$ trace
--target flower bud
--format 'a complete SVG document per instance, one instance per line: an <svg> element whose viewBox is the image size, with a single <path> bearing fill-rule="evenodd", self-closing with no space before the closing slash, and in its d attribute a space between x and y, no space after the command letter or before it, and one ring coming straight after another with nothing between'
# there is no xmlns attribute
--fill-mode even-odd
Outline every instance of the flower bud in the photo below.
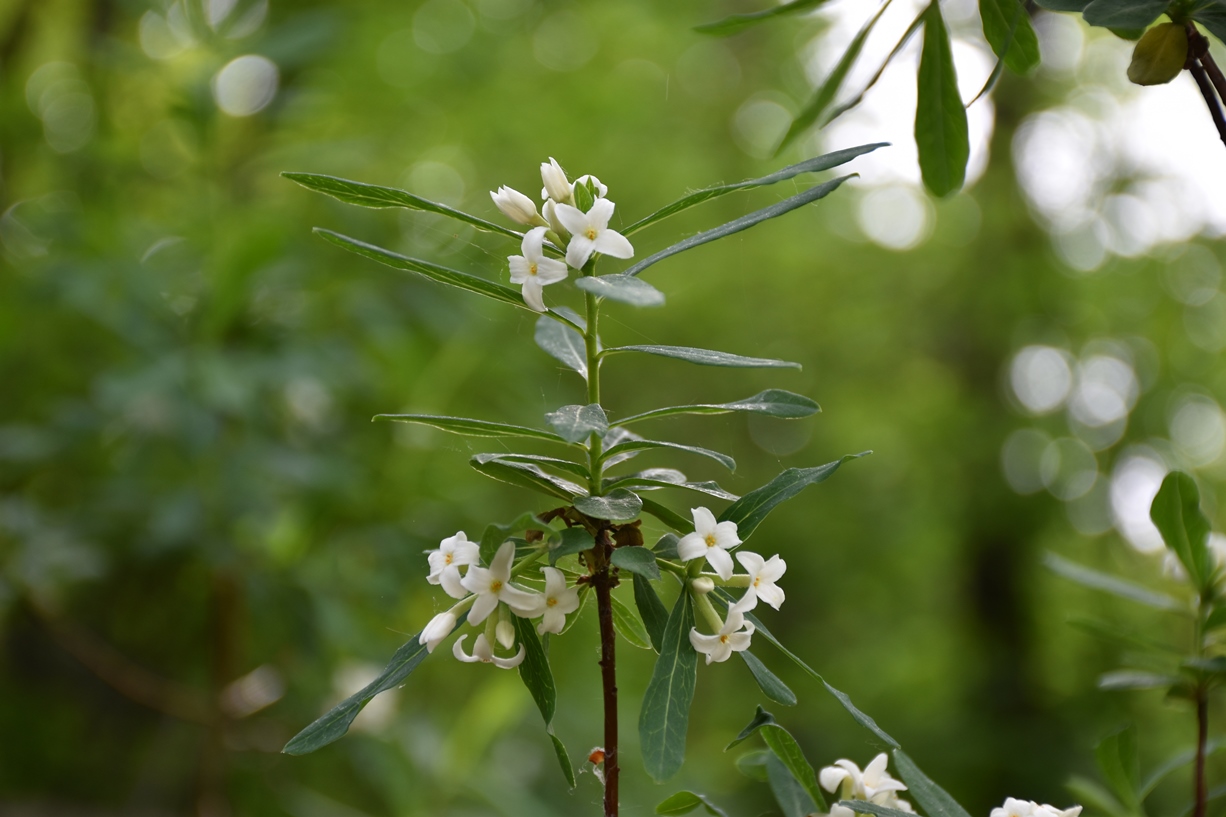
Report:
<svg viewBox="0 0 1226 817"><path fill-rule="evenodd" d="M497 192L491 191L490 195L495 204L501 212L514 222L524 225L537 225L541 223L535 204L525 195L507 186L501 186Z"/></svg>
<svg viewBox="0 0 1226 817"><path fill-rule="evenodd" d="M542 193L542 198L548 198L560 203L569 203L571 199L571 187L563 170L552 156L548 163L541 163L541 173L544 186Z"/></svg>
<svg viewBox="0 0 1226 817"><path fill-rule="evenodd" d="M497 642L506 649L510 649L514 646L515 640L515 630L513 625L510 621L503 619L497 623L495 632Z"/></svg>
<svg viewBox="0 0 1226 817"><path fill-rule="evenodd" d="M543 215L548 222L557 237L565 237L569 238L569 234L558 218L556 212L556 203L551 199L545 202L542 208ZM560 244L563 243L553 238L549 239L555 243Z"/></svg>
<svg viewBox="0 0 1226 817"><path fill-rule="evenodd" d="M714 582L711 578L704 576L700 576L692 581L691 587L695 594L704 595L710 593L715 587Z"/></svg>
<svg viewBox="0 0 1226 817"><path fill-rule="evenodd" d="M457 621L456 615L449 610L435 615L422 631L419 637L419 643L426 645L428 652L432 652L455 628Z"/></svg>

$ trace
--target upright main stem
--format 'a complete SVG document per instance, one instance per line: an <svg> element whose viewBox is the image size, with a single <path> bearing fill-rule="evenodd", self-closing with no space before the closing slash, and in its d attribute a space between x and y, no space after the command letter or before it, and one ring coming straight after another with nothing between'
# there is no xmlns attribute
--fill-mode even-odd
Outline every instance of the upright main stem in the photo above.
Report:
<svg viewBox="0 0 1226 817"><path fill-rule="evenodd" d="M1197 738L1194 771L1194 805L1191 817L1205 817L1208 799L1205 772L1208 731L1208 692L1205 682L1202 678L1198 681L1195 693L1195 703L1197 723ZM1198 607L1195 629L1195 654L1198 659L1203 658L1205 641L1205 624L1211 607L1203 590L1202 591Z"/></svg>

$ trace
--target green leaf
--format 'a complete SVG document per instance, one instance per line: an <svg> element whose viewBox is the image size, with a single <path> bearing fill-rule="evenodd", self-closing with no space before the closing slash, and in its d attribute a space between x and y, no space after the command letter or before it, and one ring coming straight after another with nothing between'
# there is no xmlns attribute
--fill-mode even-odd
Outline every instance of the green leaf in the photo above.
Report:
<svg viewBox="0 0 1226 817"><path fill-rule="evenodd" d="M586 380L588 375L585 342L583 336L571 328L547 316L543 316L537 320L535 328L535 341L540 348L570 369L578 373Z"/></svg>
<svg viewBox="0 0 1226 817"><path fill-rule="evenodd" d="M1127 727L1104 738L1095 748L1096 761L1112 792L1126 808L1134 813L1141 813L1141 803L1137 793L1140 783L1140 771L1135 727Z"/></svg>
<svg viewBox="0 0 1226 817"><path fill-rule="evenodd" d="M594 198L590 189L586 185L573 184L574 204L577 208L585 213L589 211L594 203Z"/></svg>
<svg viewBox="0 0 1226 817"><path fill-rule="evenodd" d="M793 691L789 688L756 657L748 649L738 653L750 670L762 692L771 700L786 706L792 706L797 703L797 699Z"/></svg>
<svg viewBox="0 0 1226 817"><path fill-rule="evenodd" d="M929 817L971 817L968 813L942 788L924 774L919 768L899 747L892 751L902 779L907 784L909 793L923 808Z"/></svg>
<svg viewBox="0 0 1226 817"><path fill-rule="evenodd" d="M590 473L585 465L577 462L547 456L511 453L494 452L475 455L489 460L494 459L508 462L536 464L549 467L572 474L586 480L590 478Z"/></svg>
<svg viewBox="0 0 1226 817"><path fill-rule="evenodd" d="M1084 616L1071 616L1065 621L1069 625L1086 633L1129 649L1145 651L1163 652L1182 655L1182 649L1163 642L1139 634L1135 626L1123 626Z"/></svg>
<svg viewBox="0 0 1226 817"><path fill-rule="evenodd" d="M382 672L362 689L345 699L293 737L281 751L287 754L300 755L312 752L342 737L365 705L378 694L398 687L429 654L426 645L419 642L420 633L415 635L398 649ZM466 614L460 618L452 632L467 618Z"/></svg>
<svg viewBox="0 0 1226 817"><path fill-rule="evenodd" d="M628 643L637 648L647 650L652 650L653 646L643 623L632 609L615 596L611 596L613 621L615 629Z"/></svg>
<svg viewBox="0 0 1226 817"><path fill-rule="evenodd" d="M553 745L554 751L560 767L568 782L569 788L572 790L576 788L577 783L573 766L563 742L554 733L551 725L547 731Z"/></svg>
<svg viewBox="0 0 1226 817"><path fill-rule="evenodd" d="M659 306L665 303L665 295L649 283L638 278L622 274L611 274L613 275L579 277L575 282L576 287L584 291L600 297L634 306L645 307Z"/></svg>
<svg viewBox="0 0 1226 817"><path fill-rule="evenodd" d="M582 493L582 487L568 481L545 472L536 465L506 461L487 455L476 455L470 459L470 466L480 473L493 479L521 487L525 487L569 502Z"/></svg>
<svg viewBox="0 0 1226 817"><path fill-rule="evenodd" d="M1162 535L1167 547L1175 553L1198 589L1203 591L1209 589L1213 581L1215 570L1207 545L1210 528L1208 521L1200 510L1199 494L1195 481L1185 473L1174 471L1166 476L1151 506L1150 516Z"/></svg>
<svg viewBox="0 0 1226 817"><path fill-rule="evenodd" d="M634 491L673 488L683 488L730 501L736 501L739 497L724 490L716 483L712 481L691 482L687 480L657 479L642 476L641 473L618 478L605 479L603 488L607 490L616 487L623 487ZM648 469L651 470L668 471L673 469Z"/></svg>
<svg viewBox="0 0 1226 817"><path fill-rule="evenodd" d="M615 549L611 557L612 564L623 570L639 575L650 580L658 580L661 576L654 552L644 547L625 547Z"/></svg>
<svg viewBox="0 0 1226 817"><path fill-rule="evenodd" d="M680 415L715 415L737 412L757 413L780 418L791 419L811 416L821 411L819 405L807 397L779 389L768 389L751 397L727 403L713 404L694 404L656 409L631 416L617 422L622 426L643 420Z"/></svg>
<svg viewBox="0 0 1226 817"><path fill-rule="evenodd" d="M594 433L602 437L608 430L608 420L603 408L598 404L594 403L586 406L574 405L563 406L556 411L546 414L545 419L561 438L571 443L581 444Z"/></svg>
<svg viewBox="0 0 1226 817"><path fill-rule="evenodd" d="M668 613L658 595L648 579L637 573L632 574L635 603L647 634L653 647L657 653L663 649L664 633L666 628Z"/></svg>
<svg viewBox="0 0 1226 817"><path fill-rule="evenodd" d="M1052 571L1065 578L1087 587L1109 593L1125 599L1163 610L1182 612L1186 609L1184 605L1172 597L1148 589L1130 582L1072 562L1048 551L1043 558L1044 564Z"/></svg>
<svg viewBox="0 0 1226 817"><path fill-rule="evenodd" d="M807 817L818 812L819 808L804 788L779 758L772 753L766 759L765 766L768 782L776 801L785 817ZM825 811L824 806L819 809Z"/></svg>
<svg viewBox="0 0 1226 817"><path fill-rule="evenodd" d="M1204 627L1206 631L1212 630L1226 625L1226 606L1219 606L1214 608L1207 618Z"/></svg>
<svg viewBox="0 0 1226 817"><path fill-rule="evenodd" d="M756 750L745 753L736 759L735 765L746 777L763 783L768 782L767 765L768 761L772 759L778 764L778 761L769 750Z"/></svg>
<svg viewBox="0 0 1226 817"><path fill-rule="evenodd" d="M621 231L625 235L629 235L666 218L709 200L734 192L773 184L793 178L803 173L824 171L846 163L853 159L885 146L890 143L873 143L833 152L797 163L762 177L738 183L709 187L686 196L637 221Z"/></svg>
<svg viewBox="0 0 1226 817"><path fill-rule="evenodd" d="M822 128L843 114L859 105L868 91L878 82L888 66L892 61L903 49L910 39L923 25L925 11L921 11L904 32L891 51L884 60L878 70L864 88L854 97L837 107L823 120Z"/></svg>
<svg viewBox="0 0 1226 817"><path fill-rule="evenodd" d="M1154 769L1143 782L1138 791L1138 797L1142 800L1146 799L1166 776L1177 770L1194 762L1197 754L1195 747L1177 753ZM1206 756L1214 754L1226 747L1222 741L1211 740L1206 743L1205 752Z"/></svg>
<svg viewBox="0 0 1226 817"><path fill-rule="evenodd" d="M969 153L969 136L966 112L959 93L949 36L937 0L933 0L924 13L924 39L917 81L917 107L915 123L915 134L922 177L925 185L935 196L942 197L958 190L963 184Z"/></svg>
<svg viewBox="0 0 1226 817"><path fill-rule="evenodd" d="M1066 788L1071 792L1078 803L1096 810L1104 812L1112 817L1124 817L1127 813L1123 806L1103 787L1095 781L1079 776L1074 775L1066 782Z"/></svg>
<svg viewBox="0 0 1226 817"><path fill-rule="evenodd" d="M816 774L795 740L787 730L778 724L771 714L758 705L754 718L750 722L723 751L727 751L756 733L760 733L767 745L791 773L821 810L826 811L825 799L818 785Z"/></svg>
<svg viewBox="0 0 1226 817"><path fill-rule="evenodd" d="M560 542L550 550L549 555L550 565L555 564L562 557L588 550L595 546L595 540L591 533L580 527L563 529L560 533Z"/></svg>
<svg viewBox="0 0 1226 817"><path fill-rule="evenodd" d="M548 535L557 535L555 531L530 512L525 512L508 524L500 524L492 523L486 526L479 543L479 549L480 555L485 564L491 564L499 546L515 533L530 530L539 530L544 532Z"/></svg>
<svg viewBox="0 0 1226 817"><path fill-rule="evenodd" d="M1021 0L978 0L984 34L996 54L1009 69L1018 74L1025 74L1037 66L1041 60L1037 36Z"/></svg>
<svg viewBox="0 0 1226 817"><path fill-rule="evenodd" d="M646 770L653 779L660 782L675 774L684 761L689 712L696 684L697 654L688 638L694 623L692 602L688 593L681 592L666 623L662 647L644 696L639 721L640 744Z"/></svg>
<svg viewBox="0 0 1226 817"><path fill-rule="evenodd" d="M576 784L574 770L565 747L553 732L552 723L556 705L556 687L544 648L536 631L529 619L513 616L512 619L519 642L524 646L525 656L518 669L521 678L537 705L543 717L547 733L551 738L560 766L572 790Z"/></svg>
<svg viewBox="0 0 1226 817"><path fill-rule="evenodd" d="M643 504L643 512L649 514L674 530L689 532L694 528L693 523L689 520L668 508L650 499L640 497Z"/></svg>
<svg viewBox="0 0 1226 817"><path fill-rule="evenodd" d="M718 521L734 521L737 525L738 535L743 541L747 540L757 527L776 506L800 493L805 487L822 482L834 473L844 462L868 455L871 451L845 456L836 461L812 468L789 468L765 485L747 494L722 512Z"/></svg>
<svg viewBox="0 0 1226 817"><path fill-rule="evenodd" d="M762 726L777 723L772 714L759 705L756 709L754 717L751 720L731 742L724 748L724 752L728 751L755 734Z"/></svg>
<svg viewBox="0 0 1226 817"><path fill-rule="evenodd" d="M469 224L481 230L498 234L520 240L523 234L494 223L398 189L356 182L325 175L299 172L283 172L282 176L307 188L330 196L345 203L372 208L403 208L435 213Z"/></svg>
<svg viewBox="0 0 1226 817"><path fill-rule="evenodd" d="M680 791L667 798L656 806L655 813L659 815L681 815L686 814L701 806L710 815L717 817L728 817L727 813L714 805L704 796L688 791Z"/></svg>
<svg viewBox="0 0 1226 817"><path fill-rule="evenodd" d="M672 533L665 533L652 548L659 559L665 559L673 561L679 561L680 559L678 551L679 537ZM677 514L677 519L687 526L692 528L694 525L687 522Z"/></svg>
<svg viewBox="0 0 1226 817"><path fill-rule="evenodd" d="M445 431L465 436L493 438L519 437L543 440L554 442L566 442L563 438L551 432L520 426L468 418L419 414L382 414L374 416L374 420L380 420L425 425Z"/></svg>
<svg viewBox="0 0 1226 817"><path fill-rule="evenodd" d="M839 802L840 805L853 810L857 814L872 814L878 817L913 817L913 813L900 810L865 801L857 800L844 800Z"/></svg>
<svg viewBox="0 0 1226 817"><path fill-rule="evenodd" d="M1084 19L1089 25L1117 29L1144 29L1156 20L1166 9L1171 0L1094 0L1083 8Z"/></svg>
<svg viewBox="0 0 1226 817"><path fill-rule="evenodd" d="M606 461L613 457L626 453L646 450L659 449L675 450L704 456L719 462L731 471L735 471L736 461L727 455L704 448L669 442L638 439L617 444L603 453L601 460Z"/></svg>
<svg viewBox="0 0 1226 817"><path fill-rule="evenodd" d="M825 182L784 200L709 230L697 234L670 246L646 258L622 272L626 275L639 275L647 268L667 258L685 251L753 227L762 222L785 214L793 210L823 198L835 190L844 182L858 174L851 174Z"/></svg>
<svg viewBox="0 0 1226 817"><path fill-rule="evenodd" d="M1183 25L1175 23L1162 23L1149 29L1136 44L1127 74L1132 83L1143 86L1150 86L1168 83L1180 74L1186 63L1189 45L1186 30Z"/></svg>
<svg viewBox="0 0 1226 817"><path fill-rule="evenodd" d="M604 350L603 355L609 355L628 352L636 352L683 360L694 364L712 366L736 368L802 368L800 364L780 360L748 357L710 350L688 347L653 345L634 345L630 346L614 347Z"/></svg>
<svg viewBox="0 0 1226 817"><path fill-rule="evenodd" d="M315 227L314 232L334 244L354 253L393 268L417 273L431 280L525 309L532 309L524 302L520 292L504 285L481 277L396 253L329 230Z"/></svg>
<svg viewBox="0 0 1226 817"><path fill-rule="evenodd" d="M1092 0L1035 0L1036 5L1042 8L1050 11L1065 12L1083 12Z"/></svg>
<svg viewBox="0 0 1226 817"><path fill-rule="evenodd" d="M1191 17L1203 26L1220 41L1226 42L1226 4L1219 1L1214 2L1208 2L1193 11Z"/></svg>
<svg viewBox="0 0 1226 817"><path fill-rule="evenodd" d="M582 513L593 518L617 522L625 522L632 521L638 517L643 507L642 501L636 494L618 487L604 496L588 496L574 499L573 506Z"/></svg>
<svg viewBox="0 0 1226 817"><path fill-rule="evenodd" d="M776 150L776 155L780 152L817 120L833 102L840 90L848 74L861 53L869 35L879 19L889 6L893 0L886 0L855 36L814 95L797 115Z"/></svg>
<svg viewBox="0 0 1226 817"><path fill-rule="evenodd" d="M694 30L700 33L717 36L729 36L748 28L779 16L808 12L824 4L828 0L792 0L792 2L776 5L762 11L750 13L732 15L717 21L696 26Z"/></svg>

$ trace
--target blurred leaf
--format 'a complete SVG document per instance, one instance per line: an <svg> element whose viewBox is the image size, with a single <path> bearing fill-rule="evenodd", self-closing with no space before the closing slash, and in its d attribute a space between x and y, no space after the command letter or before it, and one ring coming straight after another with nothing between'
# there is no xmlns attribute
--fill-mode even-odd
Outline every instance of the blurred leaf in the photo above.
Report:
<svg viewBox="0 0 1226 817"><path fill-rule="evenodd" d="M499 546L515 533L532 529L542 531L549 535L556 535L556 531L540 520L532 512L525 512L509 523L505 524L492 523L486 526L479 543L480 556L486 565L491 564Z"/></svg>
<svg viewBox="0 0 1226 817"><path fill-rule="evenodd" d="M895 748L893 752L901 777L908 787L909 792L930 817L970 817L968 813L942 788L924 774L919 768L900 748Z"/></svg>
<svg viewBox="0 0 1226 817"><path fill-rule="evenodd" d="M679 596L666 623L662 647L643 699L639 722L640 745L646 770L653 779L660 782L676 773L684 761L689 712L696 683L697 655L689 639L689 633L694 625L693 607L689 594L683 591Z"/></svg>
<svg viewBox="0 0 1226 817"><path fill-rule="evenodd" d="M1105 592L1158 609L1179 612L1185 611L1185 606L1172 597L1153 591L1130 582L1069 561L1051 552L1047 552L1043 558L1043 563L1054 572L1065 578L1087 587Z"/></svg>
<svg viewBox="0 0 1226 817"><path fill-rule="evenodd" d="M1175 553L1198 589L1204 591L1212 584L1215 571L1207 545L1210 526L1200 509L1199 493L1195 482L1189 475L1174 470L1166 476L1151 506L1150 517L1161 533L1166 546Z"/></svg>
<svg viewBox="0 0 1226 817"><path fill-rule="evenodd" d="M1128 41L1137 41L1142 37L1146 30L1143 26L1138 28L1108 28L1110 32L1121 39Z"/></svg>
<svg viewBox="0 0 1226 817"><path fill-rule="evenodd" d="M504 303L530 310L519 292L502 284L474 275L451 269L429 262L409 257L321 228L314 228L314 232L334 244L356 254L394 268L418 273L433 281L485 296Z"/></svg>
<svg viewBox="0 0 1226 817"><path fill-rule="evenodd" d="M1112 817L1130 817L1129 813L1114 797L1108 790L1095 781L1074 774L1069 780L1066 785L1077 801L1085 806L1104 812Z"/></svg>
<svg viewBox="0 0 1226 817"><path fill-rule="evenodd" d="M873 143L840 150L794 164L766 176L738 183L709 187L686 196L637 221L621 231L624 235L628 235L703 202L734 192L773 184L790 179L803 173L824 171L846 163L860 156L889 145L889 143Z"/></svg>
<svg viewBox="0 0 1226 817"><path fill-rule="evenodd" d="M759 705L754 717L750 722L725 749L725 752L756 733L760 733L768 747L800 784L821 811L826 811L826 802L818 784L815 772L790 732L776 722L772 715Z"/></svg>
<svg viewBox="0 0 1226 817"><path fill-rule="evenodd" d="M966 112L958 88L949 36L937 0L932 0L924 14L924 38L917 81L917 106L915 122L915 134L921 172L925 187L936 196L943 197L960 189L963 183L969 154L969 136Z"/></svg>
<svg viewBox="0 0 1226 817"><path fill-rule="evenodd" d="M693 529L693 523L670 509L650 499L640 497L643 504L643 512L649 514L675 530L688 532Z"/></svg>
<svg viewBox="0 0 1226 817"><path fill-rule="evenodd" d="M555 564L562 557L588 550L595 546L595 540L591 533L579 526L562 530L560 534L561 540L559 544L550 550L549 557L550 564Z"/></svg>
<svg viewBox="0 0 1226 817"><path fill-rule="evenodd" d="M1036 5L1042 8L1050 11L1081 12L1087 7L1092 0L1034 0Z"/></svg>
<svg viewBox="0 0 1226 817"><path fill-rule="evenodd" d="M774 757L770 750L754 750L738 757L735 762L736 767L746 776L759 782L768 783L767 762ZM779 761L774 759L777 764Z"/></svg>
<svg viewBox="0 0 1226 817"><path fill-rule="evenodd" d="M738 653L750 670L762 692L771 700L786 706L793 706L797 703L797 699L793 691L789 688L756 657L748 650L743 650Z"/></svg>
<svg viewBox="0 0 1226 817"><path fill-rule="evenodd" d="M564 479L548 474L535 465L505 461L488 455L477 455L469 459L470 466L480 473L493 479L521 487L525 487L570 502L583 493L581 487Z"/></svg>
<svg viewBox="0 0 1226 817"><path fill-rule="evenodd" d="M818 806L788 768L775 754L772 753L766 757L765 768L772 793L784 817L807 817L825 810L825 806Z"/></svg>
<svg viewBox="0 0 1226 817"><path fill-rule="evenodd" d="M858 174L852 174L825 182L777 203L709 230L697 234L672 245L652 255L623 271L624 275L639 275L646 269L664 259L683 252L750 228L764 221L775 218L824 197L835 190L844 182Z"/></svg>
<svg viewBox="0 0 1226 817"><path fill-rule="evenodd" d="M718 36L728 36L778 16L803 13L815 9L824 4L828 0L792 0L792 2L782 4L757 12L733 15L711 23L702 24L694 28L695 32Z"/></svg>
<svg viewBox="0 0 1226 817"><path fill-rule="evenodd" d="M629 452L658 449L676 450L708 457L720 463L731 471L735 471L736 463L732 458L724 454L700 447L684 445L677 443L638 439L617 444L603 453L601 460L606 461L612 457Z"/></svg>
<svg viewBox="0 0 1226 817"><path fill-rule="evenodd" d="M779 360L749 357L698 348L655 345L634 345L630 346L614 347L604 350L603 355L609 355L628 352L637 352L678 359L701 365L737 368L801 368L800 364Z"/></svg>
<svg viewBox="0 0 1226 817"><path fill-rule="evenodd" d="M663 649L664 633L666 628L668 613L650 581L643 576L636 573L632 575L635 602L645 629L653 647L657 653Z"/></svg>
<svg viewBox="0 0 1226 817"><path fill-rule="evenodd" d="M1129 726L1106 737L1095 746L1095 757L1099 768L1116 798L1132 813L1141 813L1141 803L1137 793L1140 783L1140 771L1135 728Z"/></svg>
<svg viewBox="0 0 1226 817"><path fill-rule="evenodd" d="M1177 753L1154 769L1145 779L1138 789L1138 796L1143 802L1164 778L1175 771L1194 762L1197 753L1195 747ZM1223 749L1226 744L1219 740L1211 740L1206 743L1205 752L1207 757Z"/></svg>
<svg viewBox="0 0 1226 817"><path fill-rule="evenodd" d="M856 96L834 109L823 121L822 128L849 110L853 109L861 103L866 93L878 82L888 66L892 61L902 50L908 41L923 24L925 12L921 11L909 26L883 61L878 70L866 85Z"/></svg>
<svg viewBox="0 0 1226 817"><path fill-rule="evenodd" d="M573 503L575 508L586 515L594 518L616 522L626 522L637 519L644 505L638 495L618 487L604 496L586 496L575 499Z"/></svg>
<svg viewBox="0 0 1226 817"><path fill-rule="evenodd" d="M728 817L726 812L710 803L704 796L688 791L681 791L670 796L656 806L655 813L659 815L681 815L686 814L701 806L710 815L717 817Z"/></svg>
<svg viewBox="0 0 1226 817"><path fill-rule="evenodd" d="M1181 73L1187 60L1188 50L1188 37L1184 26L1176 23L1165 23L1154 26L1145 33L1136 44L1126 75L1133 84L1148 86L1168 83Z"/></svg>
<svg viewBox="0 0 1226 817"><path fill-rule="evenodd" d="M576 781L573 766L564 745L553 732L552 723L556 705L556 688L548 660L537 632L529 619L513 616L512 618L518 639L525 649L525 656L519 667L519 674L540 710L562 771L571 789L575 789Z"/></svg>
<svg viewBox="0 0 1226 817"><path fill-rule="evenodd" d="M1207 618L1204 626L1206 631L1212 630L1220 627L1226 624L1226 605L1222 605L1214 608Z"/></svg>
<svg viewBox="0 0 1226 817"><path fill-rule="evenodd" d="M1190 17L1202 25L1220 41L1226 42L1226 4L1219 0L1210 0L1210 2L1201 4L1199 8L1194 9Z"/></svg>
<svg viewBox="0 0 1226 817"><path fill-rule="evenodd" d="M1026 74L1039 64L1040 58L1038 39L1025 8L1023 0L978 0L984 35L995 53L1010 70L1018 74Z"/></svg>
<svg viewBox="0 0 1226 817"><path fill-rule="evenodd" d="M1118 29L1144 29L1157 19L1166 9L1171 0L1092 0L1082 11L1084 18L1089 25Z"/></svg>
<svg viewBox="0 0 1226 817"><path fill-rule="evenodd" d="M581 444L594 433L602 437L608 431L608 421L604 409L598 404L593 403L585 406L575 405L564 406L555 411L545 415L545 420L557 433L561 438L571 443Z"/></svg>
<svg viewBox="0 0 1226 817"><path fill-rule="evenodd" d="M811 416L821 411L819 405L807 397L778 389L768 389L751 397L727 403L715 404L696 404L655 409L622 419L617 424L624 425L643 420L679 415L716 415L734 412L757 413L775 417L791 419Z"/></svg>
<svg viewBox="0 0 1226 817"><path fill-rule="evenodd" d="M616 632L634 647L646 650L652 650L653 646L644 625L635 612L626 605L615 596L611 596L613 621Z"/></svg>
<svg viewBox="0 0 1226 817"><path fill-rule="evenodd" d="M1182 654L1181 649L1138 635L1135 627L1126 628L1098 620L1077 616L1068 618L1067 622L1070 626L1092 635L1121 645L1125 647L1160 652Z"/></svg>
<svg viewBox="0 0 1226 817"><path fill-rule="evenodd" d="M747 540L757 527L776 506L795 496L808 486L822 482L830 476L844 463L850 460L865 456L872 452L864 452L854 455L847 455L836 461L812 468L789 468L765 485L747 494L719 514L719 520L736 522L738 535L743 541Z"/></svg>
<svg viewBox="0 0 1226 817"><path fill-rule="evenodd" d="M634 306L645 307L659 306L665 303L665 295L649 283L638 278L623 274L614 274L603 276L591 276L581 277L575 280L576 288L600 297Z"/></svg>
<svg viewBox="0 0 1226 817"><path fill-rule="evenodd" d="M494 452L475 455L488 459L496 459L507 462L537 464L554 468L574 475L586 480L590 478L590 473L585 465L577 462L541 455L536 455Z"/></svg>
<svg viewBox="0 0 1226 817"><path fill-rule="evenodd" d="M540 348L572 370L578 373L586 380L588 376L585 341L581 334L549 317L543 316L537 320L535 328L535 341Z"/></svg>
<svg viewBox="0 0 1226 817"><path fill-rule="evenodd" d="M662 575L656 563L656 555L649 549L642 547L624 547L615 549L611 557L612 564L623 570L639 575L650 580L658 580Z"/></svg>
<svg viewBox="0 0 1226 817"><path fill-rule="evenodd" d="M379 414L373 419L424 425L464 436L493 438L520 437L544 440L552 442L567 442L563 438L554 433L538 429L483 420L445 416L420 414Z"/></svg>
<svg viewBox="0 0 1226 817"><path fill-rule="evenodd" d="M853 810L857 814L869 814L878 815L878 817L912 817L913 812L907 812L897 809L884 806L878 804L860 800L842 800L837 804Z"/></svg>

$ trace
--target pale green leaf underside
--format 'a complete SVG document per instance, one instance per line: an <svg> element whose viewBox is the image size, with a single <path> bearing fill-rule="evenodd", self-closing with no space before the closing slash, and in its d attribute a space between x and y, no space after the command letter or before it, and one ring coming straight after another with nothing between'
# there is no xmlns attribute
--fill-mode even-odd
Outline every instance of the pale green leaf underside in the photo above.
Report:
<svg viewBox="0 0 1226 817"><path fill-rule="evenodd" d="M656 345L633 345L614 347L604 350L603 355L609 355L628 352L636 352L677 359L700 365L733 368L789 368L802 369L801 364L772 359L749 357L700 348Z"/></svg>
<svg viewBox="0 0 1226 817"><path fill-rule="evenodd" d="M700 482L663 480L644 478L632 475L624 478L607 481L604 486L607 490L616 487L622 487L635 491L659 489L678 488L689 490L729 501L736 501L739 497L726 491L713 481L704 481Z"/></svg>
<svg viewBox="0 0 1226 817"><path fill-rule="evenodd" d="M1176 612L1186 611L1186 606L1170 596L1154 591L1120 578L1077 564L1048 551L1043 558L1044 564L1051 570L1061 576L1082 585L1161 610Z"/></svg>
<svg viewBox="0 0 1226 817"><path fill-rule="evenodd" d="M715 415L736 412L758 413L780 418L789 419L808 417L820 412L820 406L809 398L780 389L769 389L751 397L726 403L714 404L696 404L655 409L637 414L618 421L618 425L623 426L644 420L680 415Z"/></svg>
<svg viewBox="0 0 1226 817"><path fill-rule="evenodd" d="M578 278L575 282L576 288L603 298L635 306L644 307L660 306L665 303L665 295L647 282L635 277L623 274L586 277Z"/></svg>
<svg viewBox="0 0 1226 817"><path fill-rule="evenodd" d="M585 441L594 433L601 437L608 431L608 420L603 408L598 404L594 403L585 406L575 405L564 406L545 416L546 421L560 437L568 442L577 444Z"/></svg>
<svg viewBox="0 0 1226 817"><path fill-rule="evenodd" d="M497 452L476 455L486 461L495 459L510 462L532 464L553 468L579 477L585 480L590 479L590 474L586 466L580 463L548 456Z"/></svg>
<svg viewBox="0 0 1226 817"><path fill-rule="evenodd" d="M761 11L732 15L717 21L696 26L694 30L700 33L717 36L729 36L750 27L780 16L808 12L824 4L828 0L792 0L792 2L777 5Z"/></svg>
<svg viewBox="0 0 1226 817"><path fill-rule="evenodd" d="M594 518L616 522L627 522L636 519L642 510L642 501L635 493L618 487L604 496L588 496L577 498L572 502L575 508L586 515Z"/></svg>
<svg viewBox="0 0 1226 817"><path fill-rule="evenodd" d="M612 612L615 630L631 645L640 649L649 650L653 649L652 643L643 623L635 612L614 595L611 599Z"/></svg>
<svg viewBox="0 0 1226 817"><path fill-rule="evenodd" d="M519 437L566 443L565 439L552 432L520 426L476 419L424 414L379 414L373 419L424 425L464 436L492 438Z"/></svg>
<svg viewBox="0 0 1226 817"><path fill-rule="evenodd" d="M550 317L543 316L536 322L534 340L540 348L570 369L576 372L586 380L588 376L585 341L580 333Z"/></svg>
<svg viewBox="0 0 1226 817"><path fill-rule="evenodd" d="M510 484L531 489L569 502L582 495L583 490L580 486L546 472L534 464L505 461L496 456L478 455L470 458L470 465L478 472L493 479Z"/></svg>
<svg viewBox="0 0 1226 817"><path fill-rule="evenodd" d="M736 465L735 460L729 456L709 449L669 442L645 440L632 440L615 445L603 453L602 460L607 460L622 454L639 451L658 449L675 450L707 457L718 462L730 471L735 471Z"/></svg>

